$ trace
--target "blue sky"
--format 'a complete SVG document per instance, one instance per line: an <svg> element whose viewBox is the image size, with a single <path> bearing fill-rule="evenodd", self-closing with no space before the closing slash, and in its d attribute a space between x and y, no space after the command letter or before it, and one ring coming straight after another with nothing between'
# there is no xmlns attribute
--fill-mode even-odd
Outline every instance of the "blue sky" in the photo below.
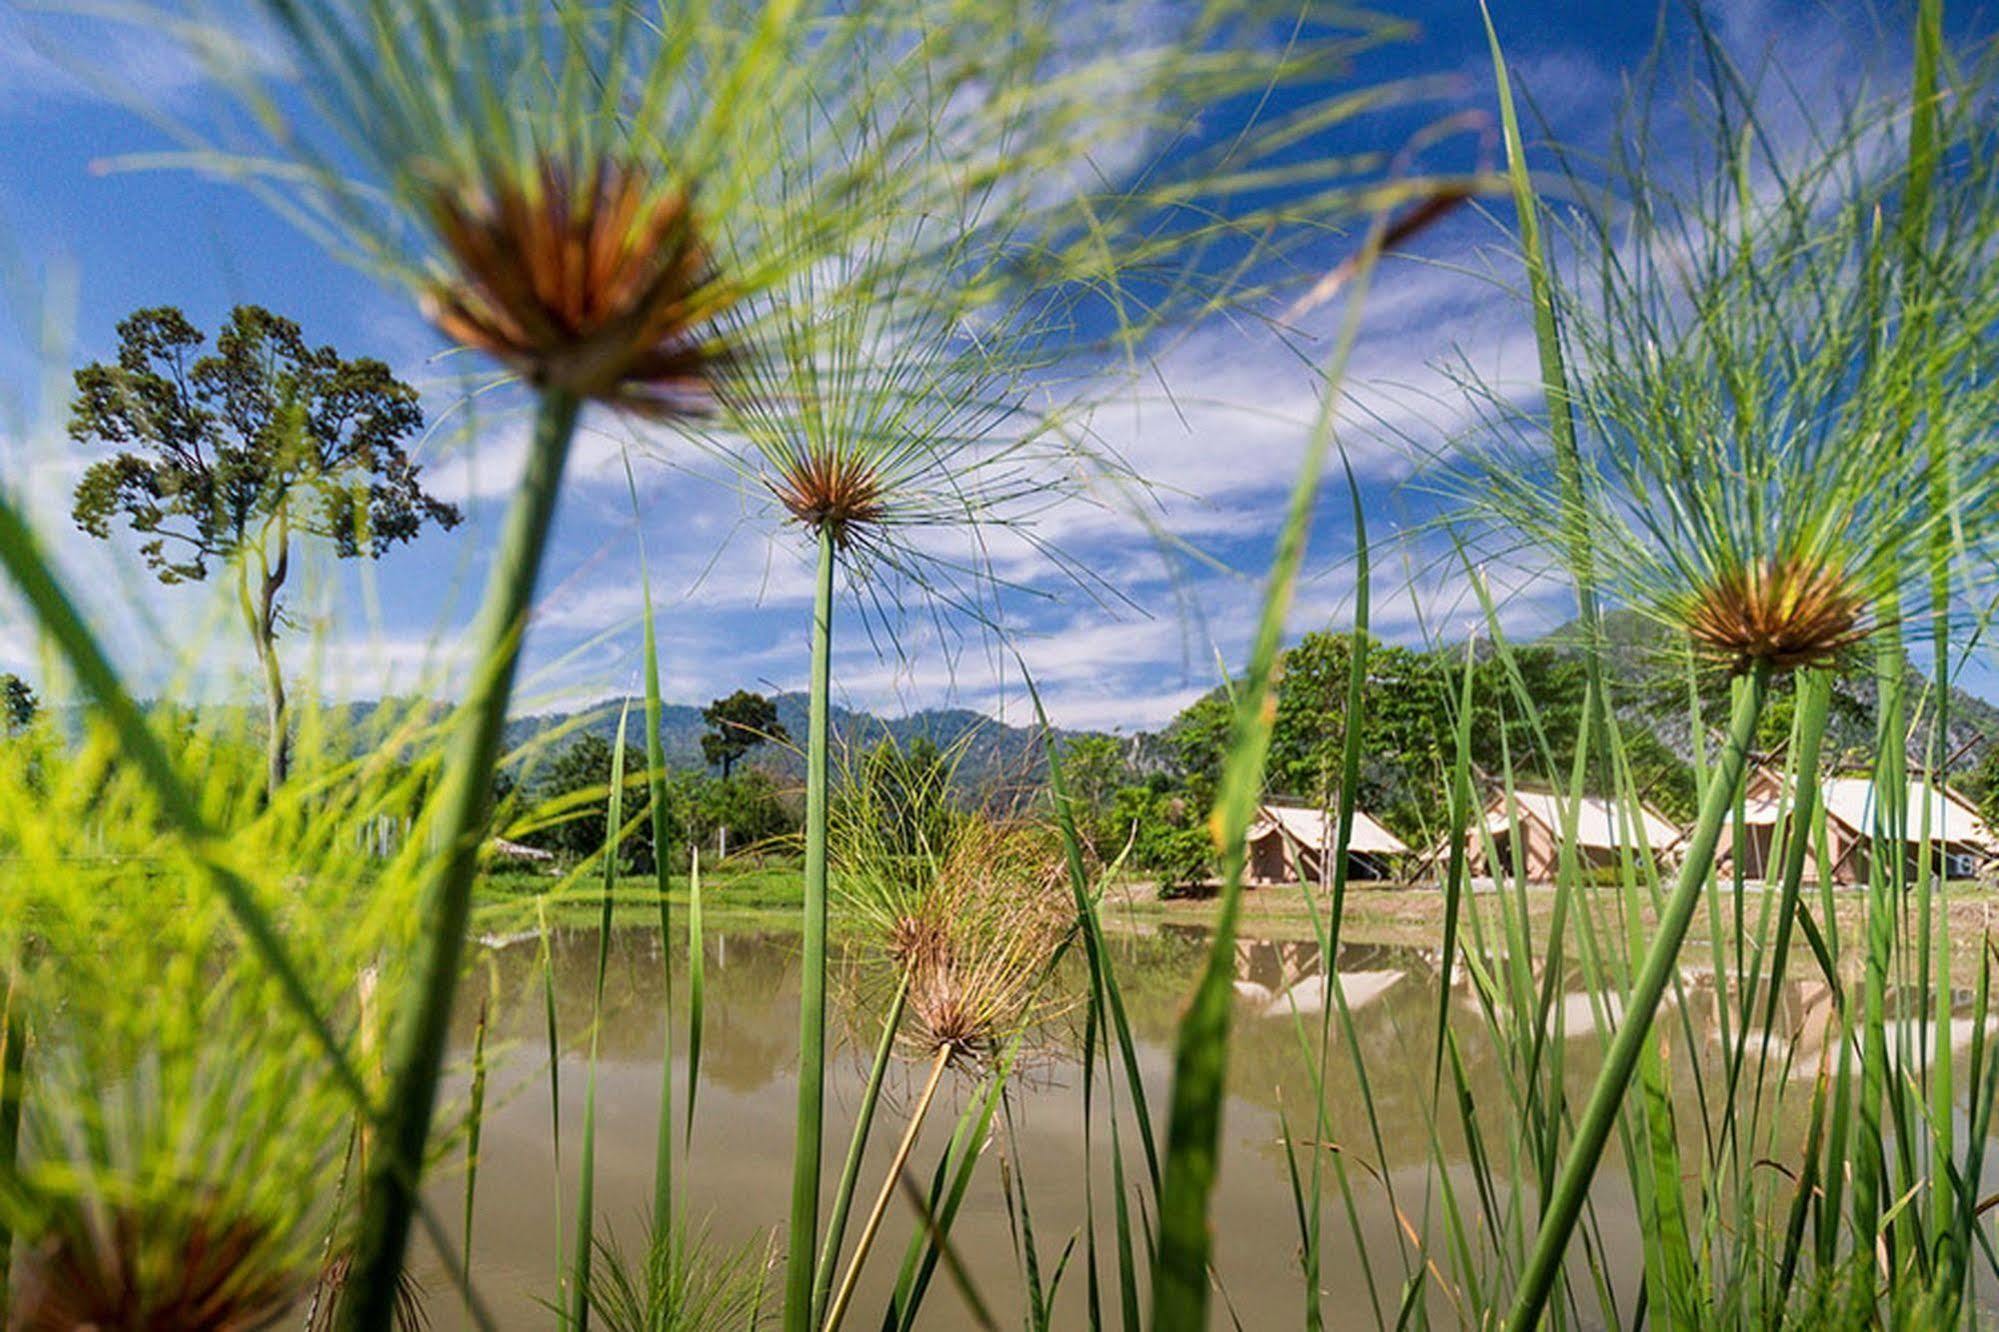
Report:
<svg viewBox="0 0 1999 1332"><path fill-rule="evenodd" d="M164 132L120 102L138 92L176 116L197 116L213 91L171 44L137 27L15 11L0 0L0 255L13 271L0 328L0 469L32 509L126 666L148 691L214 694L251 688L243 631L211 588L159 590L138 568L128 540L109 551L72 530L67 492L90 457L62 437L62 387L69 367L110 354L117 320L138 305L177 304L211 330L235 302L261 303L297 318L311 340L383 358L422 390L437 431L421 450L432 490L465 506L469 522L361 569L322 561L295 597L286 650L292 673L342 697L452 687L464 627L521 451L525 422L501 395L463 432L464 370L402 297L333 259L239 188L182 171L104 171L104 162L171 146ZM1056 511L1043 533L1122 594L1119 602L1080 593L1029 547L1000 544L1001 570L1034 591L1005 598L1005 617L1059 724L1129 730L1159 726L1239 660L1257 609L1262 571L1319 391L1314 371L1277 339L1232 325L1194 330L1164 354L1159 370L1175 401L1153 392L1105 407L1095 428L1159 489L1142 516L1115 494ZM623 470L631 427L601 412L589 418L562 507L529 651L525 707L568 705L637 685L637 545L642 535L653 569L669 698L696 703L738 687L790 690L804 683L809 576L798 542L743 502L699 454L652 436L635 462L641 502L635 518ZM1408 571L1423 559L1384 544L1427 515L1410 454L1466 424L1440 362L1462 356L1488 378L1532 395L1533 345L1493 221L1465 209L1377 280L1355 361L1346 443L1360 478L1376 550L1375 625L1387 638L1460 637L1477 616L1458 577ZM1652 48L1658 14L1650 5L1494 0L1494 15L1521 83L1561 139L1587 145L1603 138L1623 79ZM891 713L958 704L1025 720L1024 701L1007 654L988 632L944 632L918 615L888 638L864 633L850 608L843 617L835 685L849 704ZM1724 39L1750 68L1777 65L1804 99L1777 120L1802 131L1814 100L1905 69L1901 13L1890 6L1880 27L1833 4L1743 0L1712 7ZM1444 96L1347 130L1324 148L1395 147L1440 114L1494 105L1476 4L1450 0L1410 9L1423 37L1367 60L1355 79L1450 76ZM1353 543L1345 493L1333 487L1322 510L1291 632L1350 623ZM1524 569L1488 569L1516 634L1566 619L1568 594ZM39 670L34 639L17 605L0 596L0 669ZM1471 165L1476 144L1461 135L1426 158L1439 168ZM1667 61L1684 56L1684 18L1668 19ZM1322 340L1338 312L1325 310L1301 330Z"/></svg>

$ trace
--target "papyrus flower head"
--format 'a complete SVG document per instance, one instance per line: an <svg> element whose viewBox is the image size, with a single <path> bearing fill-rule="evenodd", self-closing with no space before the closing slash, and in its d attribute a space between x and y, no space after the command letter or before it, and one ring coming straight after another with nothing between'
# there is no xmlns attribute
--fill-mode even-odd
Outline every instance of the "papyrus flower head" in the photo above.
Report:
<svg viewBox="0 0 1999 1332"><path fill-rule="evenodd" d="M201 125L184 127L193 164L239 177L341 254L389 277L420 300L438 329L531 382L664 417L707 406L715 370L800 273L869 255L886 277L924 283L977 247L1008 256L1013 285L1114 284L1126 266L1145 267L1144 318L1213 303L1245 271L1242 247L1272 245L1279 230L1301 242L1366 195L1372 159L1327 155L1277 204L1254 168L1270 152L1296 152L1301 131L1292 119L1241 127L1215 150L1187 150L1185 131L1206 108L1286 85L1304 107L1333 93L1324 75L1394 29L1339 5L1308 16L1277 0L1082 9L1065 0L996 6L981 1L669 0L644 5L576 0L259 1L206 23L161 0L157 32L185 43L244 113L230 126L213 98ZM993 291L971 281L948 297L959 313L989 304ZM1316 121L1328 127L1377 103L1350 97ZM1231 253L1205 270L1197 259L1219 240ZM1278 36L1271 17L1308 21Z"/></svg>
<svg viewBox="0 0 1999 1332"><path fill-rule="evenodd" d="M1051 961L1075 914L1061 860L1045 830L971 816L959 827L895 940L909 984L907 1041L925 1056L944 1050L960 1063L979 1060L1059 1006L1050 975Z"/></svg>
<svg viewBox="0 0 1999 1332"><path fill-rule="evenodd" d="M1740 672L1761 660L1782 671L1828 663L1865 638L1871 627L1864 589L1835 561L1794 556L1772 558L1723 570L1685 595L1681 603L1685 630L1699 652Z"/></svg>
<svg viewBox="0 0 1999 1332"><path fill-rule="evenodd" d="M788 452L773 452L764 475L764 484L792 519L811 532L828 531L839 547L847 547L857 534L883 523L891 516L885 462L859 452L806 448Z"/></svg>
<svg viewBox="0 0 1999 1332"><path fill-rule="evenodd" d="M1719 136L1690 181L1633 170L1605 191L1577 182L1585 206L1563 213L1548 242L1551 287L1536 314L1558 332L1564 383L1543 398L1479 383L1472 393L1483 419L1443 460L1443 473L1491 559L1559 566L1613 606L1628 608L1669 629L1710 665L1781 672L1830 664L1884 628L1938 616L1980 570L1961 558L1966 538L1994 509L1999 470L1976 437L1992 417L1979 348L1990 319L1967 294L1973 283L1936 276L1964 263L1951 245L1912 270L1883 227L1907 181L1857 143L1833 142L1805 163L1762 160L1757 135ZM1772 198L1740 194L1735 183L1779 174ZM1964 226L1978 213L1968 202L1948 215Z"/></svg>
<svg viewBox="0 0 1999 1332"><path fill-rule="evenodd" d="M1053 512L1093 502L1088 486L1117 465L1073 427L1108 382L1075 375L1051 313L1059 300L1012 300L970 314L953 307L962 286L979 284L979 274L948 266L884 284L880 254L863 254L858 262L806 272L774 294L774 310L757 321L758 341L738 354L719 383L719 409L701 424L712 453L735 475L747 501L796 533L831 542L846 580L872 614L891 610L908 593L928 605L987 623L1000 582L991 553L998 547L1029 553L1037 570L1067 575L1063 558L1047 538Z"/></svg>
<svg viewBox="0 0 1999 1332"><path fill-rule="evenodd" d="M586 163L548 156L515 179L440 181L426 203L442 257L422 300L427 315L447 337L490 354L532 384L624 406L651 417L671 417L706 409L712 371L725 357L712 321L729 303L728 286L717 276L701 233L691 186L673 182L637 160L604 155Z"/></svg>
<svg viewBox="0 0 1999 1332"><path fill-rule="evenodd" d="M1074 905L1058 846L1049 829L1032 820L999 816L964 807L954 774L974 734L941 752L919 741L906 748L888 740L842 762L829 831L835 890L847 916L870 935L886 968L908 986L902 1044L924 1058L946 1051L955 1063L975 1062L1061 1006L1050 967L1062 940L1074 923Z"/></svg>

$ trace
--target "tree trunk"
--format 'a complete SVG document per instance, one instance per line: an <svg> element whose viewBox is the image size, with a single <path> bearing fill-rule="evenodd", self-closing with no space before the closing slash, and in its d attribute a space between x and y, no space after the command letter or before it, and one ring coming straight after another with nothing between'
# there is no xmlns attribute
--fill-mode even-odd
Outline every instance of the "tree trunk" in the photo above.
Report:
<svg viewBox="0 0 1999 1332"><path fill-rule="evenodd" d="M259 560L262 571L254 630L258 655L264 673L267 710L267 783L269 795L274 796L286 779L289 767L287 702L276 642L277 597L288 576L289 552L288 522L281 514L279 526L279 548L276 563L271 565L260 550Z"/></svg>
<svg viewBox="0 0 1999 1332"><path fill-rule="evenodd" d="M280 526L282 541L277 562L272 565L261 546L254 552L258 568L257 589L252 592L249 555L244 555L238 570L239 603L263 677L266 707L267 795L274 795L288 774L287 705L281 667L276 650L276 624L279 594L288 575L288 527Z"/></svg>
<svg viewBox="0 0 1999 1332"><path fill-rule="evenodd" d="M287 778L289 763L287 729L287 704L280 666L276 657L275 644L267 641L260 654L265 674L267 714L267 787L273 796Z"/></svg>
<svg viewBox="0 0 1999 1332"><path fill-rule="evenodd" d="M718 863L727 857L728 829L726 823L719 823L717 827L717 857ZM730 779L733 761L733 756L725 752L721 761L721 779L725 787Z"/></svg>

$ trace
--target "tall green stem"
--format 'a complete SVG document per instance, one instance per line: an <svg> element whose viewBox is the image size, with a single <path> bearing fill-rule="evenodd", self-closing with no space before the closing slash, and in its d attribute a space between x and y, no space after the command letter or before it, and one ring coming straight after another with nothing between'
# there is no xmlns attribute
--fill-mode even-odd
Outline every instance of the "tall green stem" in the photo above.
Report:
<svg viewBox="0 0 1999 1332"><path fill-rule="evenodd" d="M655 625L648 574L644 572L641 550L642 574L645 586L643 629L647 783L663 975L661 1081L655 1163L653 1218L655 1238L672 1234L672 1175L673 943L670 902L670 854L665 760L662 735L663 706ZM698 893L698 853L690 862L690 883ZM699 933L690 936L690 952L698 966ZM690 1066L690 1079L696 1074Z"/></svg>
<svg viewBox="0 0 1999 1332"><path fill-rule="evenodd" d="M576 1248L573 1260L570 1315L565 1327L568 1332L588 1332L591 1310L591 1272L594 1242L594 1198L598 1076L603 1017L603 1005L614 919L616 886L623 825L622 802L629 699L620 713L613 746L602 869L602 898L598 928L597 951L578 1186Z"/></svg>
<svg viewBox="0 0 1999 1332"><path fill-rule="evenodd" d="M836 552L833 531L823 526L819 533L818 565L813 626L808 742L799 1072L784 1321L787 1332L809 1332L815 1271L823 1124L827 902L827 845L831 619Z"/></svg>
<svg viewBox="0 0 1999 1332"><path fill-rule="evenodd" d="M1559 299L1541 228L1538 195L1525 160L1524 143L1507 64L1488 7L1480 0L1494 73L1521 257L1528 281L1539 367L1541 371L1548 430L1561 507L1561 544L1574 582L1585 672L1587 726L1607 744L1612 741L1614 717L1603 671L1593 542L1584 490L1575 405L1566 369ZM1544 1008L1553 1001L1553 987L1565 972L1562 955L1573 894L1565 888L1555 894L1548 924ZM1528 1077L1538 1076L1546 1046L1537 1038L1531 1046ZM1599 768L1600 787L1607 792L1612 787L1609 773ZM1592 757L1586 749L1576 757L1580 767L1587 771Z"/></svg>
<svg viewBox="0 0 1999 1332"><path fill-rule="evenodd" d="M1525 161L1524 144L1511 88L1509 72L1490 13L1482 0L1481 9L1487 33L1501 115L1501 125L1522 261L1528 278L1538 359L1546 401L1547 424L1562 505L1561 532L1574 579L1589 683L1601 686L1593 544L1584 496L1574 407L1568 384L1554 281L1541 235L1538 196Z"/></svg>
<svg viewBox="0 0 1999 1332"><path fill-rule="evenodd" d="M1576 1128L1575 1138L1559 1174L1507 1324L1515 1332L1528 1332L1537 1325L1559 1272L1565 1250L1586 1199L1606 1142L1616 1123L1626 1089L1631 1082L1657 1008L1672 974L1704 883L1711 870L1719 837L1735 802L1768 693L1772 670L1767 660L1755 663L1734 705L1729 738L1701 807L1674 892L1662 910L1655 935L1628 1000L1624 1022L1618 1029Z"/></svg>
<svg viewBox="0 0 1999 1332"><path fill-rule="evenodd" d="M840 1251L843 1245L845 1228L884 1078L891 1059L895 1038L907 998L910 977L905 969L885 1020L881 1037L857 1114L846 1162L834 1198L816 1274L811 1321L813 1326L822 1326Z"/></svg>
<svg viewBox="0 0 1999 1332"><path fill-rule="evenodd" d="M844 1277L825 1317L823 1332L838 1332L856 1287L860 1273L882 1222L949 1061L951 1049L947 1045L936 1052L924 1086L911 1112L904 1133L888 1166L882 1186L866 1218Z"/></svg>
<svg viewBox="0 0 1999 1332"><path fill-rule="evenodd" d="M527 621L580 404L568 393L553 390L542 395L527 466L507 516L480 614L476 671L461 712L440 795L439 856L424 911L424 947L412 1000L401 1009L392 1045L392 1091L382 1115L381 1148L367 1178L353 1273L340 1315L344 1332L371 1332L389 1325L421 1175L470 910L471 892L490 812L491 784Z"/></svg>
<svg viewBox="0 0 1999 1332"><path fill-rule="evenodd" d="M1766 1033L1773 1028L1787 970L1792 934L1801 910L1801 889L1805 864L1811 853L1811 840L1820 797L1822 748L1829 715L1832 677L1822 669L1804 672L1798 682L1798 718L1796 758L1796 791L1781 856L1780 894L1775 935L1770 953L1769 984L1761 1026ZM1759 1061L1757 1094L1752 1103L1752 1120L1760 1112L1762 1083L1767 1061ZM1738 1067L1748 1043L1746 1034L1735 1055ZM1822 877L1831 873L1831 866L1820 865L1817 873ZM1731 1072L1730 1091L1732 1097L1737 1075Z"/></svg>
<svg viewBox="0 0 1999 1332"><path fill-rule="evenodd" d="M5 1001L4 1028L0 1048L0 1168L11 1174L18 1160L25 1066L25 1023L22 1015L23 999L19 993L20 979L18 971L10 975ZM10 1278L14 1234L10 1227L0 1223L0 1326L8 1323L11 1293Z"/></svg>
<svg viewBox="0 0 1999 1332"><path fill-rule="evenodd" d="M1873 823L1867 848L1866 960L1862 994L1861 1080L1857 1109L1859 1120L1852 1171L1854 1232L1869 1253L1884 1253L1891 1271L1894 1262L1893 1227L1885 1235L1880 1229L1888 1167L1885 1137L1891 1131L1885 1119L1894 1109L1885 1105L1895 1075L1891 1072L1887 1027L1888 992L1895 955L1897 926L1904 904L1906 842L1908 837L1905 681L1906 662L1900 628L1900 593L1891 586L1884 596L1890 618L1877 637L1876 665L1877 709ZM1864 1322L1875 1308L1876 1263L1857 1263L1853 1275L1850 1306Z"/></svg>
<svg viewBox="0 0 1999 1332"><path fill-rule="evenodd" d="M1908 185L1903 231L1904 272L1913 290L1915 310L1906 334L1920 356L1932 340L1927 306L1919 297L1928 268L1926 250L1931 241L1935 188L1942 134L1938 96L1943 40L1943 0L1921 0L1915 27L1915 56L1912 87ZM1930 730L1929 782L1940 790L1947 784L1950 755L1950 607L1953 517L1955 508L1951 441L1943 420L1941 375L1926 376L1923 421L1928 462L1931 527L1929 549L1933 668L1933 718ZM1928 827L1929 811L1939 802L1928 799L1921 835L1926 844L1919 876L1922 924L1918 974L1934 986L1933 1018L1939 1037L1927 1051L1930 1061L1931 1174L1954 1155L1954 1076L1952 1043L1949 1033L1953 996L1947 891L1948 857L1933 868L1929 842L1948 846L1949 829ZM1932 1198L1935 1241L1954 1266L1961 1237L1953 1232L1959 1208L1955 1187L1935 1187Z"/></svg>

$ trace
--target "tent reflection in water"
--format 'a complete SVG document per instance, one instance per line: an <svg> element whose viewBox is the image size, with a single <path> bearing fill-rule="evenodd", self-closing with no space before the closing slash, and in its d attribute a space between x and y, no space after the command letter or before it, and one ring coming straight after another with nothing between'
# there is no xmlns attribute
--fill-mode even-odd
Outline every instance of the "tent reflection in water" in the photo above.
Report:
<svg viewBox="0 0 1999 1332"><path fill-rule="evenodd" d="M1930 873L1948 879L1974 878L1999 851L1999 841L1969 801L1947 787L1937 788L1918 778L1908 780L1903 848L1906 881L1915 882L1928 845ZM1866 777L1838 776L1825 779L1821 787L1825 853L1831 864L1831 882L1852 886L1868 882L1876 823L1885 817L1873 780ZM1747 784L1742 820L1741 874L1746 881L1764 881L1780 875L1780 850L1796 804L1795 780L1767 766L1753 773ZM1723 878L1736 872L1735 829L1725 828L1717 863ZM1804 882L1819 883L1819 837L1815 828L1803 871Z"/></svg>
<svg viewBox="0 0 1999 1332"><path fill-rule="evenodd" d="M1331 879L1330 852L1337 839L1337 814L1321 808L1265 803L1248 833L1247 883L1260 885L1300 882L1301 874L1317 883ZM1347 881L1373 881L1391 878L1395 859L1410 851L1406 844L1366 813L1355 809L1347 853Z"/></svg>
<svg viewBox="0 0 1999 1332"><path fill-rule="evenodd" d="M1644 851L1663 869L1682 840L1683 832L1673 821L1649 806L1586 796L1574 799L1548 792L1516 790L1510 800L1502 793L1487 804L1483 817L1484 833L1472 832L1467 852L1473 876L1511 878L1520 873L1530 882L1551 882L1557 877L1562 840L1572 825L1577 863L1586 870L1614 868L1627 853ZM1488 865L1488 844L1497 866Z"/></svg>

